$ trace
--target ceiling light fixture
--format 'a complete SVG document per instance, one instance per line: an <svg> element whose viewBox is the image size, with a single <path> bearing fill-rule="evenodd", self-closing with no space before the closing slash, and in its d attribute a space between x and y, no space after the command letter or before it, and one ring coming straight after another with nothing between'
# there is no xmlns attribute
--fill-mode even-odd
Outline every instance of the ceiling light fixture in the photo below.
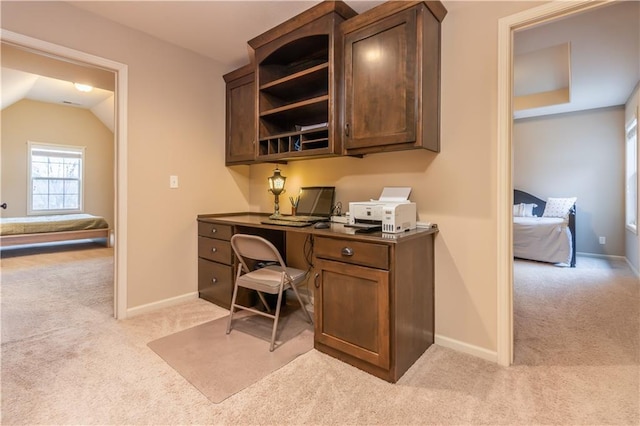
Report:
<svg viewBox="0 0 640 426"><path fill-rule="evenodd" d="M74 83L75 88L79 91L84 92L91 92L93 89L93 87L89 85L77 83Z"/></svg>

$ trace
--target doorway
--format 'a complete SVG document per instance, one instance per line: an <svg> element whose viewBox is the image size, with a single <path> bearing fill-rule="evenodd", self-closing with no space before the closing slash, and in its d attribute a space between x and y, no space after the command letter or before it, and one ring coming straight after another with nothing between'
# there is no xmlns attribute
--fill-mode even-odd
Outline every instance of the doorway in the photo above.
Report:
<svg viewBox="0 0 640 426"><path fill-rule="evenodd" d="M589 1L580 0L576 2L553 2L500 19L498 25L498 85L497 162L498 166L497 181L497 257L498 261L497 276L498 309L497 316L497 357L499 365L508 366L512 364L514 352L513 303L513 256L512 215L513 193L513 162L512 142L513 114L513 35L515 31L531 27L557 19L605 5L607 2L595 4Z"/></svg>
<svg viewBox="0 0 640 426"><path fill-rule="evenodd" d="M115 123L114 136L115 140L114 167L114 212L113 227L115 231L113 236L114 254L114 302L113 311L115 319L124 319L127 315L127 205L127 186L127 87L127 65L93 55L2 29L0 34L3 42L44 56L53 57L61 60L98 68L115 73Z"/></svg>

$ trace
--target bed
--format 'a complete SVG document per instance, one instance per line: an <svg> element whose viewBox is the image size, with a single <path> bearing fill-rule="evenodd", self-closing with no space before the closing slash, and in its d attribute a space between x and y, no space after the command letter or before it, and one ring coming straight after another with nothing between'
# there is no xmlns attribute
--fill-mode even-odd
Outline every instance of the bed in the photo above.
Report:
<svg viewBox="0 0 640 426"><path fill-rule="evenodd" d="M17 245L42 243L84 239L106 238L106 245L110 246L110 230L107 222L103 217L87 214L70 214L66 215L35 216L25 217L0 218L0 247Z"/></svg>
<svg viewBox="0 0 640 426"><path fill-rule="evenodd" d="M552 203L547 210L547 202L526 192L519 190L514 190L513 223L513 251L514 257L524 259L553 263L569 264L572 268L576 266L576 236L575 221L576 217L575 198L549 198L548 201Z"/></svg>

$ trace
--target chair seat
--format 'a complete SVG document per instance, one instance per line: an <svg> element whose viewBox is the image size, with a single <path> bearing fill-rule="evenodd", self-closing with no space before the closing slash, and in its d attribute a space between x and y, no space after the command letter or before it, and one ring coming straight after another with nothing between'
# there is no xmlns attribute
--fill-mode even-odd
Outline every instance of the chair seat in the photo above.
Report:
<svg viewBox="0 0 640 426"><path fill-rule="evenodd" d="M282 267L275 265L270 265L240 276L237 281L239 286L259 291L271 294L278 294L280 285L282 272ZM305 278L306 271L291 267L287 267L286 269L295 286Z"/></svg>

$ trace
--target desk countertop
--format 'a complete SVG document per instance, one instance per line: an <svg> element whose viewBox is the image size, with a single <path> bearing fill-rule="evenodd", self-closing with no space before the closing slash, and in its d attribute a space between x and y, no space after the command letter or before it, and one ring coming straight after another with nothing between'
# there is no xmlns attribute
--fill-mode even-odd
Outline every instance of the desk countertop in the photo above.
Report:
<svg viewBox="0 0 640 426"><path fill-rule="evenodd" d="M426 233L437 233L438 231L436 224L430 228L419 228L409 231L401 233L383 233L379 231L368 233L357 233L355 228L349 227L339 223L331 223L330 228L316 228L312 225L305 227L296 227L262 224L261 222L269 217L269 213L259 213L244 212L240 213L206 214L198 215L197 219L202 222L223 223L236 226L252 227L310 234L319 235L330 237L351 238L362 240L370 240L390 242L408 239Z"/></svg>

